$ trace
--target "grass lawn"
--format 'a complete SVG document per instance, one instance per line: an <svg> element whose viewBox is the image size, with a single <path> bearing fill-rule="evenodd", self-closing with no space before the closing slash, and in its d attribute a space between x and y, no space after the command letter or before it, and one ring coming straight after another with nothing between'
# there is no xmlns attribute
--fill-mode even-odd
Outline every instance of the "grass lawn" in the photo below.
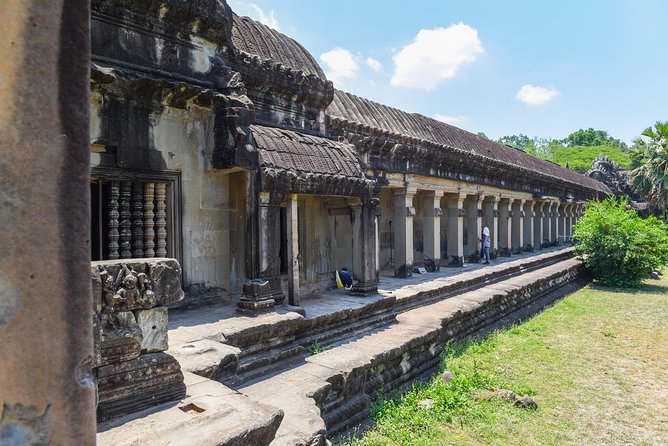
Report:
<svg viewBox="0 0 668 446"><path fill-rule="evenodd" d="M449 346L443 359L442 370L450 370L455 378L445 385L437 374L429 385L417 385L403 396L379 401L373 411L377 426L361 439L346 444L358 445L668 445L668 274L659 281L649 281L636 291L589 286L572 295L525 323L493 334L483 339ZM539 406L536 411L515 407L513 400L505 400L493 390L508 389L520 395L530 394Z"/></svg>

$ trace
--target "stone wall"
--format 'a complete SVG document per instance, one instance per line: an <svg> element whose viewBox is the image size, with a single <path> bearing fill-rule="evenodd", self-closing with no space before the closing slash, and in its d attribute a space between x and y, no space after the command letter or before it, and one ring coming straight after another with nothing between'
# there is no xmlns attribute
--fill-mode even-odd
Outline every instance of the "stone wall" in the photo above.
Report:
<svg viewBox="0 0 668 446"><path fill-rule="evenodd" d="M163 352L168 349L167 327L168 321L168 306L183 299L184 293L181 287L181 268L176 260L163 258L92 262L91 267L91 276L93 292L94 370L98 392L97 421L104 421L169 401L181 399L185 394L185 386L179 364L173 357Z"/></svg>

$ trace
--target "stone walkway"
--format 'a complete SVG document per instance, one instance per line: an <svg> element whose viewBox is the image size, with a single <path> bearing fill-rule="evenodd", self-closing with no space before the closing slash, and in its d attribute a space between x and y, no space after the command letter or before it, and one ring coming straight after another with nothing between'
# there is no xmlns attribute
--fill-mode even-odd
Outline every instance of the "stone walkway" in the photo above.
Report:
<svg viewBox="0 0 668 446"><path fill-rule="evenodd" d="M327 432L339 432L365 420L368 405L376 391L390 390L433 371L445 340L464 335L502 316L506 309L524 306L540 295L575 282L582 270L579 260L567 259L572 248L560 248L501 259L489 266L473 265L402 279L381 276L379 295L372 297L353 297L337 289L302 300L303 316L287 307L277 307L277 312L251 317L237 313L233 307L209 308L170 315L169 352L177 357L186 377L187 399L177 404L161 406L145 414L102 426L97 443L114 445L149 444L217 444L260 445L278 427L273 445L325 445ZM453 296L400 312L390 324L360 335L354 335L321 353L309 356L289 368L276 371L272 376L237 386L235 391L215 381L226 367L237 367L242 357L261 344L274 345L277 359L287 347L283 340L296 336L290 330L297 325L326 321L331 314L348 315L368 307L384 309L416 301L419 296L435 296L468 283L476 284ZM523 273L526 265L540 265L544 261L550 265ZM187 441L189 431L196 436Z"/></svg>

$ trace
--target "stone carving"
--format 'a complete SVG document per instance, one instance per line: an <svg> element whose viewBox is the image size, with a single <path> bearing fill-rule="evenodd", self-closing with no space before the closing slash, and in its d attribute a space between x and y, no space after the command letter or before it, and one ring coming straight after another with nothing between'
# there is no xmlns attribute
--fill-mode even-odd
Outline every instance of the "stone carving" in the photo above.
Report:
<svg viewBox="0 0 668 446"><path fill-rule="evenodd" d="M182 300L184 294L181 288L181 267L175 259L144 259L91 262L91 275L93 295L94 361L99 396L98 411L98 420L105 420L147 408L159 403L180 398L184 395L183 377L178 364L174 358L162 352L168 349L167 335L168 311L166 305Z"/></svg>
<svg viewBox="0 0 668 446"><path fill-rule="evenodd" d="M238 304L239 311L248 312L252 312L267 309L273 307L275 303L269 281L258 279L253 279L243 285L243 293Z"/></svg>
<svg viewBox="0 0 668 446"><path fill-rule="evenodd" d="M588 172L588 176L607 185L616 197L626 197L629 205L640 214L647 217L651 212L649 204L644 201L638 194L634 192L630 186L628 176L628 171L624 170L614 161L604 155L599 155L592 163Z"/></svg>
<svg viewBox="0 0 668 446"><path fill-rule="evenodd" d="M110 194L108 220L108 225L109 229L108 236L109 241L108 246L108 257L111 261L119 258L119 243L118 245L119 234L118 230L119 224L118 220L119 216L119 204L118 200L120 195L119 183L115 181L111 183Z"/></svg>
<svg viewBox="0 0 668 446"><path fill-rule="evenodd" d="M154 239L155 235L154 229L154 202L153 204L154 196L154 183L146 183L144 189L144 253L143 257L147 258L151 258L155 256L154 246L155 247Z"/></svg>
<svg viewBox="0 0 668 446"><path fill-rule="evenodd" d="M131 196L131 182L127 181L122 181L120 189L120 219L119 223L120 229L120 257L124 259L132 257L131 246L131 240L132 236L131 225L130 198Z"/></svg>
<svg viewBox="0 0 668 446"><path fill-rule="evenodd" d="M166 246L167 245L166 240L167 233L166 228L166 206L165 202L166 194L166 184L162 183L156 183L155 188L155 199L156 205L155 224L157 239L156 248L156 255L159 257L164 257L167 255Z"/></svg>
<svg viewBox="0 0 668 446"><path fill-rule="evenodd" d="M140 182L134 182L132 185L133 196L132 197L132 257L137 258L143 257L143 240L144 236L143 231L143 184Z"/></svg>

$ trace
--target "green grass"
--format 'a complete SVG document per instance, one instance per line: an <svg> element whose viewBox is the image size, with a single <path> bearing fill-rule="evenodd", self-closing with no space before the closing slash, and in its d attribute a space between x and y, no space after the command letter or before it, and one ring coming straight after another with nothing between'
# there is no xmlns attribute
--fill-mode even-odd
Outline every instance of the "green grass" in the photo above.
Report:
<svg viewBox="0 0 668 446"><path fill-rule="evenodd" d="M377 426L361 439L346 444L360 446L383 445L662 445L668 444L668 279L648 282L635 290L606 288L590 286L566 298L531 320L481 339L447 346L441 369L453 372L454 378L448 385L439 381L440 373L428 384L417 384L404 395L381 399L374 405L372 414ZM490 396L495 389L509 389L520 395L531 394L539 406L537 411L516 408L513 402ZM427 398L434 402L424 407Z"/></svg>

